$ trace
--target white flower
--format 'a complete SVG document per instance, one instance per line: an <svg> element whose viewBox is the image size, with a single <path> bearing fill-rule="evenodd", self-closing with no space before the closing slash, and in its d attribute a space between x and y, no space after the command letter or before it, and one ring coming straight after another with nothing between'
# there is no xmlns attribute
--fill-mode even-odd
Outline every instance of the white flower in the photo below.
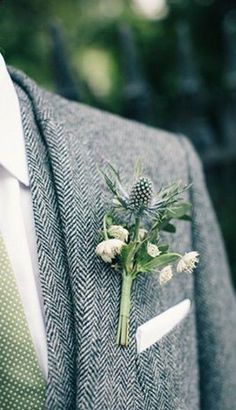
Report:
<svg viewBox="0 0 236 410"><path fill-rule="evenodd" d="M147 246L147 251L148 255L154 258L155 257L159 256L161 252L160 251L156 245L149 242Z"/></svg>
<svg viewBox="0 0 236 410"><path fill-rule="evenodd" d="M113 258L117 255L119 255L121 251L122 247L126 244L124 242L118 239L109 239L101 242L97 245L96 250L96 254L102 258L104 262L111 263Z"/></svg>
<svg viewBox="0 0 236 410"><path fill-rule="evenodd" d="M198 252L194 251L190 252L185 254L180 260L178 263L177 267L177 271L178 273L185 272L192 273L193 270L196 266L199 260L199 256Z"/></svg>
<svg viewBox="0 0 236 410"><path fill-rule="evenodd" d="M109 235L124 242L127 242L129 234L128 230L124 228L120 225L111 225L108 230Z"/></svg>
<svg viewBox="0 0 236 410"><path fill-rule="evenodd" d="M142 241L147 233L147 230L142 228L140 228L138 234L139 240L141 240Z"/></svg>
<svg viewBox="0 0 236 410"><path fill-rule="evenodd" d="M168 265L165 267L160 271L159 280L161 286L165 284L171 280L173 276L172 267L171 265Z"/></svg>

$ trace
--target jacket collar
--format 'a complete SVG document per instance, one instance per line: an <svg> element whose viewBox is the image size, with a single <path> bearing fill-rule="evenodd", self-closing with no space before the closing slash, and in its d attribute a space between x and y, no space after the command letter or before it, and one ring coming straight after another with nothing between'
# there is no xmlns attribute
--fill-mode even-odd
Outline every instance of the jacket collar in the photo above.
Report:
<svg viewBox="0 0 236 410"><path fill-rule="evenodd" d="M12 82L6 67L4 60L0 52L0 109L0 165L1 165L20 182L27 186L29 185L29 181L25 149L23 132L18 99Z"/></svg>
<svg viewBox="0 0 236 410"><path fill-rule="evenodd" d="M48 351L47 409L55 408L60 409L73 408L75 400L76 363L74 319L70 272L68 258L68 252L73 246L73 239L66 229L66 218L74 218L74 208L72 204L69 209L65 207L66 198L73 192L73 181L65 135L54 117L53 110L43 93L34 82L30 80L22 73L14 69L9 68L20 103L21 115L23 125L32 198L37 240L38 260L44 303Z"/></svg>

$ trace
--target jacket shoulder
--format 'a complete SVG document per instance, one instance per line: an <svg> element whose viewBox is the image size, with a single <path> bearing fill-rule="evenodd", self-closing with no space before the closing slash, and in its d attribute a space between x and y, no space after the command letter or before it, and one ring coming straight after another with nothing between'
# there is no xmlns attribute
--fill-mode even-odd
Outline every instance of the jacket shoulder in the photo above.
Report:
<svg viewBox="0 0 236 410"><path fill-rule="evenodd" d="M125 119L113 114L79 103L69 101L62 97L51 92L47 91L40 87L24 73L11 67L8 67L13 81L25 90L35 105L40 105L40 109L49 111L49 106L52 114L65 130L65 135L70 136L70 145L77 151L83 146L83 150L87 150L94 158L96 162L108 160L116 166L125 170L133 168L138 157L142 162L144 169L153 179L167 183L179 179L188 182L189 166L188 157L191 156L192 160L191 168L198 167L198 158L191 144L184 137L165 130L158 129Z"/></svg>
<svg viewBox="0 0 236 410"><path fill-rule="evenodd" d="M50 94L51 101L55 109L63 120L65 126L73 135L78 144L82 143L88 147L98 161L108 160L119 167L125 170L129 167L133 168L138 157L141 160L146 170L154 179L165 176L165 183L179 179L188 184L189 164L189 158L191 158L191 169L195 168L199 170L200 161L198 156L190 141L185 136L149 126L133 121L118 116L80 103L70 102L65 99L55 95Z"/></svg>

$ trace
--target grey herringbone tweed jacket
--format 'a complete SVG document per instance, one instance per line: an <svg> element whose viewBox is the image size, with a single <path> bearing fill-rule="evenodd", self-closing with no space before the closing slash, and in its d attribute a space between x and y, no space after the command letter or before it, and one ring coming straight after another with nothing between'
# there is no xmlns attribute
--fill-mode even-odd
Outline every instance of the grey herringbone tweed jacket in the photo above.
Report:
<svg viewBox="0 0 236 410"><path fill-rule="evenodd" d="M48 410L213 410L236 410L236 306L221 238L205 185L199 160L187 139L131 122L64 99L41 89L23 73L9 67L19 98L25 136L37 240L40 276L43 292L47 336L49 369L46 401ZM127 182L131 176L137 156L141 158L147 174L152 178L156 189L169 182L181 179L186 183L193 182L191 191L187 194L193 203L193 223L178 221L176 234L171 238L173 249L182 253L188 250L197 250L201 255L199 269L192 275L175 275L173 280L161 289L156 274L140 275L133 285L130 336L130 344L127 349L118 347L115 340L118 318L121 278L111 267L100 260L95 254L98 230L102 224L105 188L96 167L106 159L121 169L121 173ZM191 312L169 334L140 354L136 352L135 333L137 326L186 298L190 298L192 302Z"/></svg>

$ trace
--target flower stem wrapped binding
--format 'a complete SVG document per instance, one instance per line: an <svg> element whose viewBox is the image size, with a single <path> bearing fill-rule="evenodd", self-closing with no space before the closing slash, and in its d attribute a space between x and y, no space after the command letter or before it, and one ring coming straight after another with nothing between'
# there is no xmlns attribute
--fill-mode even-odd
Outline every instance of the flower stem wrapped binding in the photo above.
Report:
<svg viewBox="0 0 236 410"><path fill-rule="evenodd" d="M191 204L182 201L181 196L189 187L176 182L166 187L162 187L155 195L152 181L142 174L140 163L136 166L134 179L129 189L123 186L119 172L108 162L106 171L101 171L108 189L112 195L107 212L104 216L100 242L96 248L96 253L104 262L109 264L121 274L122 280L119 317L116 341L118 345L128 346L129 340L129 325L130 317L132 284L138 274L143 273L157 272L161 286L166 285L174 275L174 263L177 264L176 273L185 272L191 273L198 263L199 255L194 250L183 255L170 251L168 244L162 242L160 238L160 232L164 230L171 233L175 232L174 220L190 220L189 212L191 208Z"/></svg>

